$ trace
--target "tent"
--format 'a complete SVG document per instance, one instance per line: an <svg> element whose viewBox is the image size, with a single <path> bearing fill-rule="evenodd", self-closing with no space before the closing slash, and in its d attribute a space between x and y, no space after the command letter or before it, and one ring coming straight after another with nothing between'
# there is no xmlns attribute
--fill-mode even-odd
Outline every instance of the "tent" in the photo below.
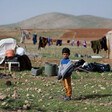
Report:
<svg viewBox="0 0 112 112"><path fill-rule="evenodd" d="M11 49L15 50L15 49L17 45L17 41L15 39L11 38L6 38L8 39L4 39L0 40L0 64L2 64L5 59L6 50Z"/></svg>
<svg viewBox="0 0 112 112"><path fill-rule="evenodd" d="M106 36L108 49L108 58L111 59L112 59L112 31L108 31L110 32L107 32Z"/></svg>

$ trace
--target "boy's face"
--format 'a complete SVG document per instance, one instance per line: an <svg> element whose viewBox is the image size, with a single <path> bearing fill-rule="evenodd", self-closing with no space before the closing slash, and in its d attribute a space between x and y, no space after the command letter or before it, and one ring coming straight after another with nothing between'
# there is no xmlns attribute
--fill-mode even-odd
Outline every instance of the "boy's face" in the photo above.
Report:
<svg viewBox="0 0 112 112"><path fill-rule="evenodd" d="M63 53L62 55L64 59L67 59L69 56L69 54L67 53Z"/></svg>

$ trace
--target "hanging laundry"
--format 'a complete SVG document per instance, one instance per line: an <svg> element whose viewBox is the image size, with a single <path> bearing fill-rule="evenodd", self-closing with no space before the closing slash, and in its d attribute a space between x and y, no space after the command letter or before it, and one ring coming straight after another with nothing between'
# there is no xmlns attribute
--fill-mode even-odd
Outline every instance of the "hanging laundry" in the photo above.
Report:
<svg viewBox="0 0 112 112"><path fill-rule="evenodd" d="M71 46L74 46L75 43L73 39L71 42Z"/></svg>
<svg viewBox="0 0 112 112"><path fill-rule="evenodd" d="M82 44L83 44L84 47L86 47L86 41L84 40Z"/></svg>
<svg viewBox="0 0 112 112"><path fill-rule="evenodd" d="M45 48L45 46L46 46L48 42L48 38L42 37L40 35L39 40L39 44L38 49L42 48L40 47Z"/></svg>
<svg viewBox="0 0 112 112"><path fill-rule="evenodd" d="M107 46L107 42L106 37L105 35L104 37L100 39L101 49L104 49L105 51L108 50Z"/></svg>
<svg viewBox="0 0 112 112"><path fill-rule="evenodd" d="M77 46L79 47L80 43L79 39L77 42Z"/></svg>
<svg viewBox="0 0 112 112"><path fill-rule="evenodd" d="M57 42L57 39L52 39L52 44L54 44L54 42L56 46Z"/></svg>
<svg viewBox="0 0 112 112"><path fill-rule="evenodd" d="M62 40L57 40L56 46L60 45L61 47L62 45Z"/></svg>
<svg viewBox="0 0 112 112"><path fill-rule="evenodd" d="M25 29L22 33L22 37L21 38L20 43L24 43L25 39L30 39L30 32L26 30Z"/></svg>
<svg viewBox="0 0 112 112"><path fill-rule="evenodd" d="M52 43L52 39L50 38L48 38L48 45L50 46Z"/></svg>
<svg viewBox="0 0 112 112"><path fill-rule="evenodd" d="M100 40L94 40L96 41L91 41L91 47L93 50L93 52L99 54L99 51L101 51L101 47Z"/></svg>
<svg viewBox="0 0 112 112"><path fill-rule="evenodd" d="M70 40L67 40L67 43L70 43Z"/></svg>
<svg viewBox="0 0 112 112"><path fill-rule="evenodd" d="M36 45L37 41L37 34L35 34L37 33L33 34L33 44Z"/></svg>

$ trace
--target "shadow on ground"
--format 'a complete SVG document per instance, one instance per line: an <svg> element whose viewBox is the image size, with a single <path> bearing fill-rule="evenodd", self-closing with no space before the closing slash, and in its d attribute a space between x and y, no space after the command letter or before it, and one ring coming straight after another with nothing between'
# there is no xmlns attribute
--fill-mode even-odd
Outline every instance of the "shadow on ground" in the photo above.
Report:
<svg viewBox="0 0 112 112"><path fill-rule="evenodd" d="M112 94L106 94L102 95L98 94L93 94L89 95L86 95L75 98L73 96L72 100L84 100L89 99L100 98L105 97L112 96Z"/></svg>

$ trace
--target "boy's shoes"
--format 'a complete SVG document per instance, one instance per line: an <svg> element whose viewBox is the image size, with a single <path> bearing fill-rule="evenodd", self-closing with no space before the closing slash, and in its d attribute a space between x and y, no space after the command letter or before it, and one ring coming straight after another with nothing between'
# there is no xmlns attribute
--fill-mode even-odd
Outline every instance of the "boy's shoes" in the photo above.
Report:
<svg viewBox="0 0 112 112"><path fill-rule="evenodd" d="M72 99L71 98L70 96L66 96L64 99L64 101L68 101Z"/></svg>
<svg viewBox="0 0 112 112"><path fill-rule="evenodd" d="M62 97L63 101L66 97L66 95Z"/></svg>

